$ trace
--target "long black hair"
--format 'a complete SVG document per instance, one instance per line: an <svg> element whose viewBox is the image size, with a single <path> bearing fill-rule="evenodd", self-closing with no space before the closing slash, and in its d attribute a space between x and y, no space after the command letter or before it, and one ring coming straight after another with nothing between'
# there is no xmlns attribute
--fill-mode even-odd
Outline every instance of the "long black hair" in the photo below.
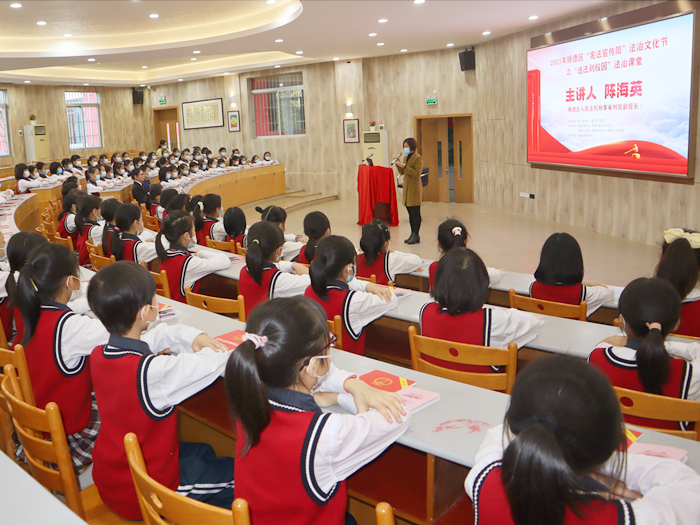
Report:
<svg viewBox="0 0 700 525"><path fill-rule="evenodd" d="M169 188L162 191L160 203L159 203L161 207L165 210L167 210L168 206L172 202L173 198L177 196L178 194L177 190L173 188Z"/></svg>
<svg viewBox="0 0 700 525"><path fill-rule="evenodd" d="M220 195L207 193L200 201L201 205L197 204L192 210L195 222L195 227L196 231L202 230L204 226L204 220L205 216L210 217L215 214L217 209L221 208L222 201Z"/></svg>
<svg viewBox="0 0 700 525"><path fill-rule="evenodd" d="M16 298L25 326L24 339L20 342L25 347L34 335L41 313L41 305L53 299L59 290L66 285L66 278L70 276L79 277L79 265L76 253L61 245L52 243L40 245L30 253L24 266L20 271L17 287L17 294Z"/></svg>
<svg viewBox="0 0 700 525"><path fill-rule="evenodd" d="M312 211L305 216L303 223L304 233L308 238L309 240L304 249L304 255L307 261L311 262L315 257L319 240L330 231L330 223L328 217L323 213L319 211Z"/></svg>
<svg viewBox="0 0 700 525"><path fill-rule="evenodd" d="M101 198L93 195L82 195L78 200L76 208L77 210L75 221L78 231L82 234L85 228L85 221L93 210L100 209L102 202Z"/></svg>
<svg viewBox="0 0 700 525"><path fill-rule="evenodd" d="M379 219L376 219L363 225L360 246L365 255L366 265L371 266L383 250L386 242L390 240L390 233L389 229L385 223Z"/></svg>
<svg viewBox="0 0 700 525"><path fill-rule="evenodd" d="M24 179L24 171L28 168L27 164L23 163L19 163L15 165L14 170L14 175L16 180L20 180Z"/></svg>
<svg viewBox="0 0 700 525"><path fill-rule="evenodd" d="M155 239L156 251L161 262L168 258L167 251L162 243L162 236L166 237L170 244L174 244L181 237L186 233L191 232L194 226L194 221L191 215L185 211L173 211L168 213L163 222L162 226Z"/></svg>
<svg viewBox="0 0 700 525"><path fill-rule="evenodd" d="M271 259L276 250L284 245L284 237L281 229L271 222L260 221L254 224L249 230L247 238L246 265L250 275L257 284L261 284L263 273L263 264Z"/></svg>
<svg viewBox="0 0 700 525"><path fill-rule="evenodd" d="M668 248L674 241L669 243L664 239L661 246L662 256ZM698 265L700 265L700 248L693 248L693 251L698 262ZM689 234L698 233L696 230L688 229L684 228L682 229L685 234Z"/></svg>
<svg viewBox="0 0 700 525"><path fill-rule="evenodd" d="M124 204L116 211L115 222L116 229L110 237L109 246L111 255L114 255L117 260L124 260L124 244L122 240L122 234L128 231L132 226L134 222L141 220L142 216L142 211L140 207L132 204Z"/></svg>
<svg viewBox="0 0 700 525"><path fill-rule="evenodd" d="M563 525L567 508L582 516L586 505L580 494L589 492L580 479L605 464L617 451L626 447L623 420L619 403L609 380L597 369L574 357L556 356L535 361L519 374L512 389L510 403L505 419L506 431L514 437L503 453L501 476L510 508L511 516L516 525L544 524ZM621 479L625 467L624 454L617 457L613 465L613 478Z"/></svg>
<svg viewBox="0 0 700 525"><path fill-rule="evenodd" d="M554 233L547 239L542 248L539 266L534 275L538 282L548 285L573 285L582 283L584 273L584 266L582 254L579 244L574 237L567 233Z"/></svg>
<svg viewBox="0 0 700 525"><path fill-rule="evenodd" d="M81 196L88 195L84 192L79 190L80 191L70 192L63 198L63 210L58 217L59 223L67 213L72 213L71 209L75 204L76 208L76 216L77 214L77 205L78 201Z"/></svg>
<svg viewBox="0 0 700 525"><path fill-rule="evenodd" d="M245 234L247 223L245 213L238 207L230 207L225 211L223 221L224 227L227 234L231 239L233 239L238 236Z"/></svg>
<svg viewBox="0 0 700 525"><path fill-rule="evenodd" d="M636 353L637 373L645 392L663 396L663 387L669 379L671 370L670 357L665 347L665 338L676 326L680 318L681 310L681 299L674 287L667 280L656 278L638 278L629 283L620 295L619 310L625 323L636 337L642 339L642 343ZM659 323L662 329L650 329L646 324Z"/></svg>
<svg viewBox="0 0 700 525"><path fill-rule="evenodd" d="M190 211L189 206L191 198L188 194L176 194L170 201L166 209L166 213L169 214L175 211ZM163 200L163 197L160 199Z"/></svg>
<svg viewBox="0 0 700 525"><path fill-rule="evenodd" d="M269 206L264 209L260 207L255 208L256 211L261 214L261 220L278 224L284 224L287 218L287 214L285 210L278 206Z"/></svg>
<svg viewBox="0 0 700 525"><path fill-rule="evenodd" d="M8 308L11 310L17 307L17 284L14 276L15 272L19 272L24 266L30 253L35 248L49 243L49 241L39 233L33 232L22 231L13 235L8 242L5 251L10 268L6 283L6 289L9 300L9 304Z"/></svg>
<svg viewBox="0 0 700 525"><path fill-rule="evenodd" d="M316 250L316 256L310 266L309 272L311 280L311 285L317 296L324 300L328 300L327 281L331 279L336 279L341 275L343 268L350 264L354 264L356 259L356 253L355 248L351 242L346 237L330 235L321 239Z"/></svg>
<svg viewBox="0 0 700 525"><path fill-rule="evenodd" d="M233 418L243 427L245 440L242 456L259 443L261 435L270 423L271 413L265 387L280 388L289 388L297 382L300 369L308 364L312 357L323 354L329 344L329 334L325 314L318 303L308 298L298 297L274 299L261 304L253 310L247 321L246 331L268 338L264 345L257 349L252 341L244 341L229 356L225 372L226 390Z"/></svg>
<svg viewBox="0 0 700 525"><path fill-rule="evenodd" d="M442 309L446 309L448 314L457 315L480 310L487 300L489 291L489 276L485 265L479 256L471 250L466 248L454 248L446 253L439 259L434 278L434 283L431 295Z"/></svg>
<svg viewBox="0 0 700 525"><path fill-rule="evenodd" d="M115 220L116 214L119 208L124 205L120 200L114 198L103 200L100 211L105 222L102 233L102 239L103 251L108 258L110 255L109 251L111 232L111 223Z"/></svg>
<svg viewBox="0 0 700 525"><path fill-rule="evenodd" d="M469 235L465 226L462 222L454 218L450 218L441 223L438 229L438 244L439 250L443 253L448 253L451 249L461 247L466 247L467 242Z"/></svg>
<svg viewBox="0 0 700 525"><path fill-rule="evenodd" d="M700 275L700 270L695 253L688 240L683 237L674 241L667 246L655 270L655 276L669 281L679 294L682 300L691 292L698 283L698 278Z"/></svg>

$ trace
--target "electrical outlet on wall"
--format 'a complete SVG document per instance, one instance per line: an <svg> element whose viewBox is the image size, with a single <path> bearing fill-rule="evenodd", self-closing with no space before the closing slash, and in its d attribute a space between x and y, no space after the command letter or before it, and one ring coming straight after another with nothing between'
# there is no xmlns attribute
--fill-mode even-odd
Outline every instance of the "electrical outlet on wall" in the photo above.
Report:
<svg viewBox="0 0 700 525"><path fill-rule="evenodd" d="M520 192L520 197L524 198L535 199L535 195L530 193L524 192Z"/></svg>
<svg viewBox="0 0 700 525"><path fill-rule="evenodd" d="M23 130L19 129L21 130L18 130L18 133L21 138L23 135Z"/></svg>

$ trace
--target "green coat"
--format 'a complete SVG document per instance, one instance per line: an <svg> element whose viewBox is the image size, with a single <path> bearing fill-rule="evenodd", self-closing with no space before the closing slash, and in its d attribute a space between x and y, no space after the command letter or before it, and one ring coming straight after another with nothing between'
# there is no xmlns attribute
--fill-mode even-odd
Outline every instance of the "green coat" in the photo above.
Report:
<svg viewBox="0 0 700 525"><path fill-rule="evenodd" d="M404 168L397 167L400 174L404 175L403 186L403 197L402 204L407 207L418 206L422 205L422 189L421 176L423 165L422 157L418 153L414 152L411 156L408 162Z"/></svg>

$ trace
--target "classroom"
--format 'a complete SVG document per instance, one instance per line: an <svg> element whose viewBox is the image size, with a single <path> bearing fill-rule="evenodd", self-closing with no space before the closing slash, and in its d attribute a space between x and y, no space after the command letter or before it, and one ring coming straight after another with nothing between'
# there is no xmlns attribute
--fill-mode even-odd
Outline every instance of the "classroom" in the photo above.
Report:
<svg viewBox="0 0 700 525"><path fill-rule="evenodd" d="M9 0L0 2L0 493L2 523L76 525L232 523L236 525L696 524L700 523L700 203L699 162L700 1L688 0Z"/></svg>

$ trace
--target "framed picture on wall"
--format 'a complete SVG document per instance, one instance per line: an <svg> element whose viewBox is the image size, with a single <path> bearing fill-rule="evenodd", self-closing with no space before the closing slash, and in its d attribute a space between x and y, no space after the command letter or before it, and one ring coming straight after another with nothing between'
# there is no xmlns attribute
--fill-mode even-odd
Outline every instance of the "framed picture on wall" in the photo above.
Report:
<svg viewBox="0 0 700 525"><path fill-rule="evenodd" d="M238 132L241 130L240 123L240 111L236 110L236 111L227 111L228 129L229 132Z"/></svg>
<svg viewBox="0 0 700 525"><path fill-rule="evenodd" d="M183 127L185 130L215 127L224 127L223 105L222 98L208 100L182 103L183 111Z"/></svg>
<svg viewBox="0 0 700 525"><path fill-rule="evenodd" d="M344 143L360 143L359 126L359 119L344 119L343 121Z"/></svg>

